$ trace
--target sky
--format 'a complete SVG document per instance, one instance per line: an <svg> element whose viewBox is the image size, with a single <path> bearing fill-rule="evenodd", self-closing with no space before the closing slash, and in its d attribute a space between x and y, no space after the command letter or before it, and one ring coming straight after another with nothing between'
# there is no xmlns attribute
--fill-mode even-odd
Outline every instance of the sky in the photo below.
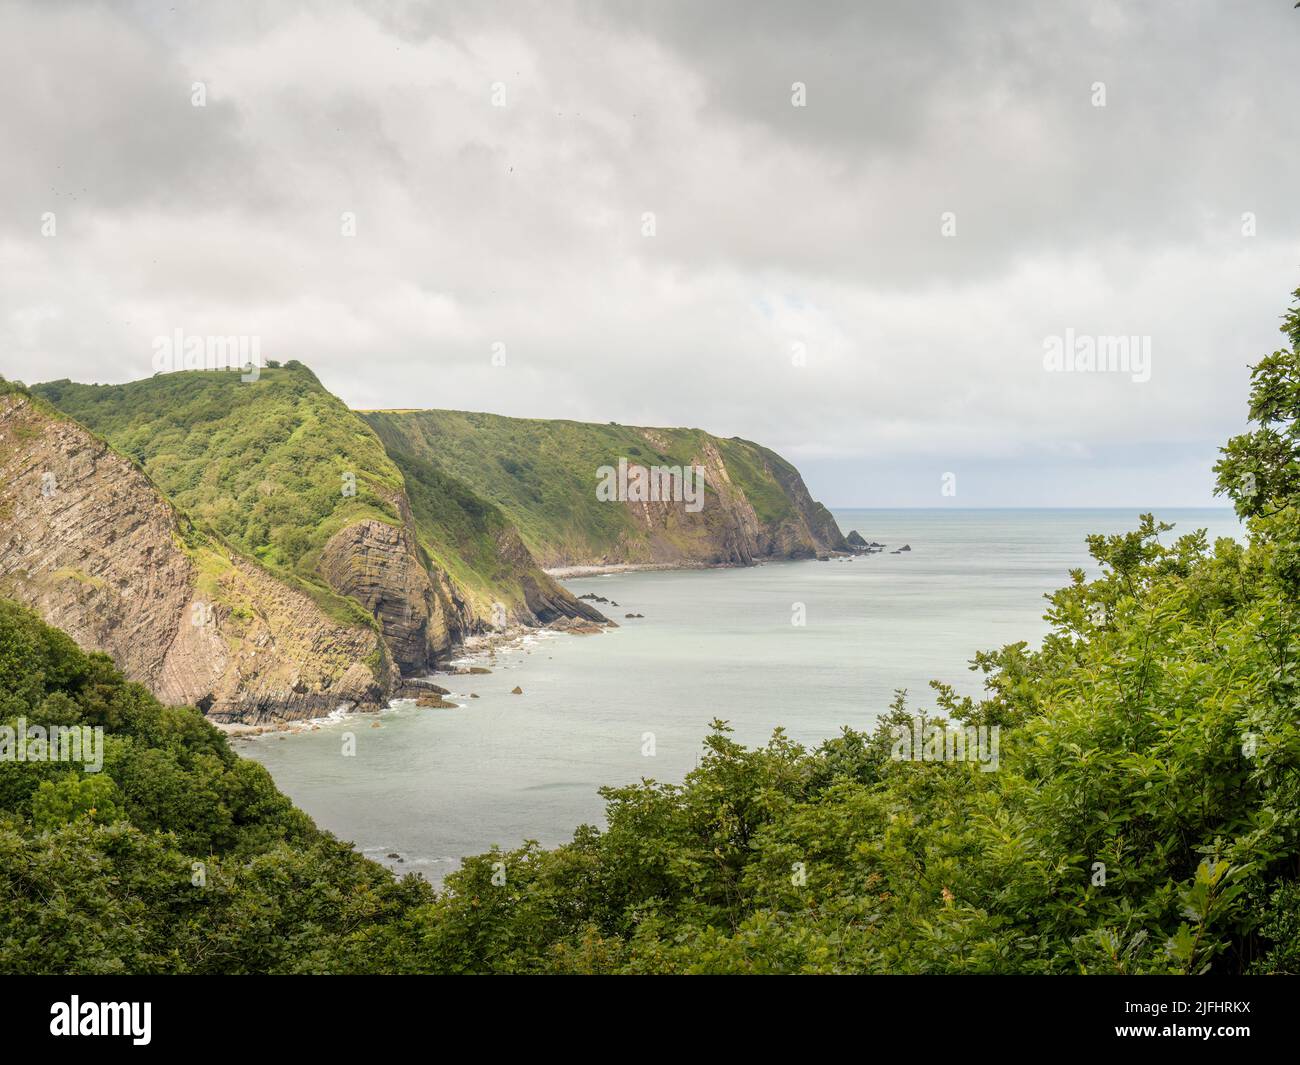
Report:
<svg viewBox="0 0 1300 1065"><path fill-rule="evenodd" d="M299 359L353 407L434 407L645 425L685 425L762 442L797 464L814 496L832 506L1212 506L1217 447L1244 427L1250 364L1283 344L1278 321L1300 282L1299 13L1289 0L1160 3L910 2L185 3L5 2L0 8L0 372L11 379L122 382L153 374L158 336L255 336L264 359ZM1110 350L1118 362L1090 370L1086 349ZM1051 363L1066 346L1081 358Z"/></svg>

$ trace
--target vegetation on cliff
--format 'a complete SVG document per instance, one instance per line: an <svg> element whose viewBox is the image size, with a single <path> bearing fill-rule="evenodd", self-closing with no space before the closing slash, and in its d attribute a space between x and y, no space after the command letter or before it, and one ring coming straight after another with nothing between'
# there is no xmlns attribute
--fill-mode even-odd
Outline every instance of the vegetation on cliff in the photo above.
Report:
<svg viewBox="0 0 1300 1065"><path fill-rule="evenodd" d="M103 778L52 765L2 763L0 778L0 967L8 971L770 972L1121 973L1300 973L1300 678L1296 656L1300 594L1300 306L1285 321L1292 348L1264 359L1254 371L1251 411L1260 428L1229 442L1217 473L1250 525L1248 545L1193 532L1165 544L1168 528L1147 515L1134 532L1089 541L1103 575L1089 582L1080 571L1050 599L1051 632L1038 651L1017 643L976 657L986 693L973 701L939 684L929 720L1001 729L997 771L966 761L895 760L893 728L914 720L903 693L872 735L848 731L810 751L777 734L764 749L743 749L717 721L700 764L679 786L648 781L606 789L607 828L580 827L571 843L548 852L532 844L468 859L439 895L412 877L399 882L317 830L278 793L260 767L237 759L194 710L160 707L144 690L17 607L0 603L0 719L99 724L111 733ZM194 862L203 862L207 887L193 886Z"/></svg>
<svg viewBox="0 0 1300 1065"><path fill-rule="evenodd" d="M338 965L352 929L393 918L432 894L415 880L396 884L386 871L320 831L277 790L263 767L234 755L221 733L192 708L162 706L140 685L127 682L105 654L84 654L70 639L12 602L0 600L0 725L14 730L26 724L101 727L104 731L103 769L95 774L72 762L12 759L0 760L0 971L11 973L219 973L329 971Z"/></svg>
<svg viewBox="0 0 1300 1065"><path fill-rule="evenodd" d="M554 600L566 597L528 557L503 514L431 459L388 451L368 425L327 390L307 367L295 361L263 369L253 382L226 370L169 373L122 385L84 385L63 380L33 386L32 392L83 424L140 465L171 502L198 525L278 575L308 591L339 620L354 622L370 618L331 580L321 557L328 543L341 529L370 519L398 527L410 516L423 558L448 576L478 622L492 621L497 601L517 617L529 616L523 584L528 581Z"/></svg>
<svg viewBox="0 0 1300 1065"><path fill-rule="evenodd" d="M383 695L390 673L376 622L356 603L323 592L345 621L341 624L309 597L234 550L217 533L199 530L137 465L78 422L16 386L0 394L0 592L34 608L50 623L63 628L89 649L105 651L129 675L169 703L194 703L223 720L329 713L343 701L372 706Z"/></svg>
<svg viewBox="0 0 1300 1065"><path fill-rule="evenodd" d="M811 553L840 546L838 530L826 509L809 499L796 469L771 451L744 440L718 438L696 429L654 429L557 420L521 419L489 414L437 410L361 412L391 452L431 461L501 509L518 530L529 550L545 565L578 564L602 561L715 561L724 554L746 520L745 505L753 508L753 536L772 542L774 554ZM596 495L597 471L625 460L630 464L667 467L708 466L711 454L725 467L725 478L715 469L708 470L705 499L697 522L683 521L661 527L648 527L633 509L601 501Z"/></svg>
<svg viewBox="0 0 1300 1065"><path fill-rule="evenodd" d="M343 526L368 517L396 525L401 519L395 501L403 479L375 436L301 364L291 363L262 371L259 380L244 382L238 373L195 371L160 375L123 385L84 385L61 380L33 386L31 390L109 441L116 449L136 461L174 504L194 521L282 577L330 597L329 589L315 569L322 546Z"/></svg>

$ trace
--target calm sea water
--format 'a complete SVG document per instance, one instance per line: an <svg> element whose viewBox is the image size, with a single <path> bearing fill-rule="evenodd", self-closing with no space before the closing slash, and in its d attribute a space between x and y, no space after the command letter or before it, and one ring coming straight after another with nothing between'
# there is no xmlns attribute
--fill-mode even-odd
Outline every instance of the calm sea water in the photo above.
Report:
<svg viewBox="0 0 1300 1065"><path fill-rule="evenodd" d="M695 765L711 718L727 719L741 742L760 743L779 725L795 740L812 745L848 726L866 730L900 687L928 706L932 677L974 694L980 685L966 665L975 651L1044 636L1043 594L1066 584L1070 567L1088 566L1085 535L1133 529L1137 512L1125 510L946 510L836 510L839 525L894 548L910 543L911 553L879 554L847 561L775 563L749 569L631 573L565 581L575 593L595 592L620 604L601 608L622 627L597 636L537 635L517 650L498 652L491 675L442 677L461 709L433 710L401 704L379 715L357 715L303 733L267 735L239 743L242 753L267 765L279 786L322 826L389 866L440 881L466 855L535 838L548 847L566 841L581 822L604 824L597 787L651 778L676 782ZM1242 535L1230 509L1159 511L1181 533L1204 527L1213 537ZM341 755L348 731L356 737L355 756Z"/></svg>

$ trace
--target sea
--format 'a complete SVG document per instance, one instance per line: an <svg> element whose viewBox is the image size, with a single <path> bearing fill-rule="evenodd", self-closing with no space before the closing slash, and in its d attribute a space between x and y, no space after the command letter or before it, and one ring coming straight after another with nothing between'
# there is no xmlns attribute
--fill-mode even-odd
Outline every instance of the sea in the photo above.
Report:
<svg viewBox="0 0 1300 1065"><path fill-rule="evenodd" d="M1088 533L1122 533L1138 526L1138 509L963 509L833 510L840 527L886 546L883 552L850 560L773 562L750 568L623 572L563 581L574 594L595 594L611 602L596 605L620 626L590 637L537 631L514 646L464 657L459 665L490 668L490 674L437 676L458 709L421 708L402 701L377 714L339 714L300 729L237 740L239 752L267 766L278 786L325 829L398 872L418 872L437 885L467 856L532 840L548 847L568 841L579 824L604 825L600 788L652 780L677 783L697 764L712 720L725 720L743 744L763 744L778 727L799 744L814 746L847 727L867 731L901 688L915 707L933 706L932 678L977 695L981 677L969 668L974 653L1023 640L1036 647L1046 632L1044 595L1067 584L1072 567L1098 572L1087 551ZM1152 510L1176 528L1164 540L1202 528L1213 539L1245 535L1230 508Z"/></svg>

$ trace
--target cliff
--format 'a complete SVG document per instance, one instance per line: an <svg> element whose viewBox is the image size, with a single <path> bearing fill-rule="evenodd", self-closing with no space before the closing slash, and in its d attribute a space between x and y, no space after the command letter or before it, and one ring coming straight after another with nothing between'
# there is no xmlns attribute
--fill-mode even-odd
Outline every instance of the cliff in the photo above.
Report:
<svg viewBox="0 0 1300 1065"><path fill-rule="evenodd" d="M0 592L31 606L87 647L108 652L124 671L166 701L196 704L216 720L255 722L320 715L344 703L378 707L408 678L442 667L466 636L510 624L567 626L571 619L607 624L601 613L557 584L541 566L631 563L742 565L848 549L827 510L811 499L795 467L760 445L684 429L655 429L534 421L452 412L353 412L305 367L291 363L265 369L255 382L228 372L185 371L109 387L56 381L25 390L0 384ZM595 489L599 468L620 464L703 468L697 506L674 498L600 500Z"/></svg>
<svg viewBox="0 0 1300 1065"><path fill-rule="evenodd" d="M197 705L216 720L253 722L328 714L344 702L366 707L379 706L394 678L377 631L363 623L345 624L328 616L311 598L197 531L171 506L143 472L81 426L18 391L0 395L0 594L17 599L72 635L85 648L107 652L129 677L142 683L167 703Z"/></svg>
<svg viewBox="0 0 1300 1065"><path fill-rule="evenodd" d="M230 547L227 554L244 572L262 574L340 622L375 627L383 636L383 654L399 676L420 675L441 667L465 636L509 623L544 624L563 617L606 620L544 575L502 515L463 485L415 462L399 469L371 429L325 388L306 367L293 363L264 370L256 382L225 372L182 372L121 385L99 386L60 381L36 386L31 391L82 423L139 464L158 492L203 534ZM285 716L297 715L297 696L286 702ZM270 700L255 716L274 712ZM340 642L341 655L356 650Z"/></svg>
<svg viewBox="0 0 1300 1065"><path fill-rule="evenodd" d="M432 462L496 506L517 529L530 553L547 567L628 563L748 565L762 559L796 558L849 549L829 512L810 496L797 470L774 452L746 440L719 438L695 429L665 429L526 419L453 411L361 411L398 464L413 460ZM702 467L705 493L694 510L685 500L598 499L597 489L602 469L617 469L621 460L632 467Z"/></svg>

